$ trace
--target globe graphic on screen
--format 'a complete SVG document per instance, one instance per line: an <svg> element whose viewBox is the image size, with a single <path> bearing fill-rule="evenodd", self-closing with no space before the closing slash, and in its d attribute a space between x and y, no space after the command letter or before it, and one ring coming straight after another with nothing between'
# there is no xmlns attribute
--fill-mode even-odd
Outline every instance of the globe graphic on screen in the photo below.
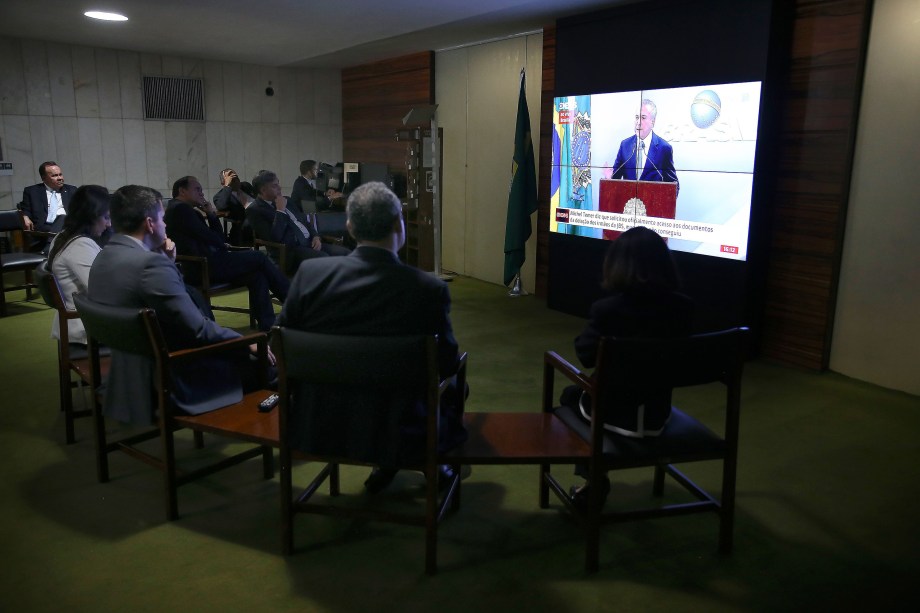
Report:
<svg viewBox="0 0 920 613"><path fill-rule="evenodd" d="M699 128L704 129L710 127L719 118L721 111L721 100L716 92L706 89L697 94L691 106L690 112L693 123Z"/></svg>

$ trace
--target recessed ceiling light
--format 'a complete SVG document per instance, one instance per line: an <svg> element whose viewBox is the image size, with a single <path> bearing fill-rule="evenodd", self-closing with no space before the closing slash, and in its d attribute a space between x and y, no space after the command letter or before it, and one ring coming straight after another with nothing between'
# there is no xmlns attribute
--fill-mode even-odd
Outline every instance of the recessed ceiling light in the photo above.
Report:
<svg viewBox="0 0 920 613"><path fill-rule="evenodd" d="M129 19L125 16L120 14L107 12L97 11L88 11L83 14L86 16L95 19L109 21L126 21Z"/></svg>

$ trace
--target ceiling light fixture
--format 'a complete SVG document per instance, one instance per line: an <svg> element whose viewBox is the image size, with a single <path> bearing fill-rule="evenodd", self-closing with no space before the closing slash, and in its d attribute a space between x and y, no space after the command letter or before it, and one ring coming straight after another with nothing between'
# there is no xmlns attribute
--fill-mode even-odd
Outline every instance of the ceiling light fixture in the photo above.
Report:
<svg viewBox="0 0 920 613"><path fill-rule="evenodd" d="M88 11L83 14L90 18L107 21L126 21L129 19L125 16L120 14L107 12L97 11Z"/></svg>

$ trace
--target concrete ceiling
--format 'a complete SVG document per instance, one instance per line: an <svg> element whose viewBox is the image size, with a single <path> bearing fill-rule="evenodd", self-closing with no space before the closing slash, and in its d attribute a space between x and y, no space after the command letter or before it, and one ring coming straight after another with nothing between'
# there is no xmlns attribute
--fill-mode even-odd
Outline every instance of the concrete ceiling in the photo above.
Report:
<svg viewBox="0 0 920 613"><path fill-rule="evenodd" d="M0 0L0 35L55 41L63 43L281 67L313 67L342 68L429 49L440 50L535 31L557 18L632 1L628 0L329 0L323 3L315 0L39 0ZM87 9L117 12L130 17L128 22L101 22L82 16Z"/></svg>

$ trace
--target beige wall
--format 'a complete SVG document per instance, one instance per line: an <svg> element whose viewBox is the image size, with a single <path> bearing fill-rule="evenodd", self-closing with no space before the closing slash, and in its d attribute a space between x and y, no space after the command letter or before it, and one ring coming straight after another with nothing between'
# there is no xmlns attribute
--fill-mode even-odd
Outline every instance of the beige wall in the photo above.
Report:
<svg viewBox="0 0 920 613"><path fill-rule="evenodd" d="M37 166L46 159L60 162L68 184L98 183L113 189L129 183L146 184L167 194L174 179L187 174L199 176L209 197L218 189L218 170L232 166L247 180L263 167L277 171L288 192L298 173L299 162L306 157L335 162L342 157L340 71L294 70L59 44L0 36L0 142L4 161L14 162L14 176L0 176L0 209L15 208L25 186L39 182ZM204 77L206 122L144 121L141 98L142 75ZM270 80L276 94L270 98L263 93Z"/></svg>
<svg viewBox="0 0 920 613"><path fill-rule="evenodd" d="M920 396L920 184L920 114L920 4L915 0L885 0L874 4L848 214L830 366L836 372Z"/></svg>
<svg viewBox="0 0 920 613"><path fill-rule="evenodd" d="M527 96L536 158L539 135L542 33L436 53L436 100L438 104L438 121L444 132L442 248L442 265L445 269L498 284L503 281L505 223L510 182L521 67L527 70ZM527 244L525 264L522 269L522 280L526 291L534 290L536 242L536 214L532 216L533 234Z"/></svg>

